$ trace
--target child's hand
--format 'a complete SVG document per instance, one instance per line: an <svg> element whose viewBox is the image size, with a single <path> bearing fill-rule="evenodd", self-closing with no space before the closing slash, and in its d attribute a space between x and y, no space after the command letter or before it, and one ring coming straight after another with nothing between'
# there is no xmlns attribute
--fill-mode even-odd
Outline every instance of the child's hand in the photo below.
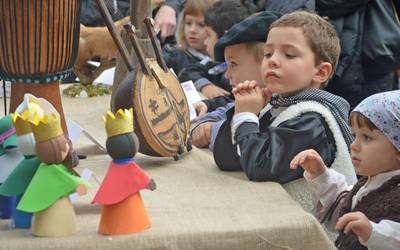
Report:
<svg viewBox="0 0 400 250"><path fill-rule="evenodd" d="M311 179L313 179L317 177L325 172L327 167L325 165L322 159L318 153L314 150L312 149L308 149L310 150L305 150L296 155L292 160L290 164L290 168L292 169L296 169L300 166L301 167L309 174Z"/></svg>
<svg viewBox="0 0 400 250"><path fill-rule="evenodd" d="M192 133L192 143L197 147L202 148L206 147L210 144L211 132L212 124L213 126L214 122L206 122L201 124L194 129Z"/></svg>
<svg viewBox="0 0 400 250"><path fill-rule="evenodd" d="M262 90L258 86L254 86L253 84L240 83L235 87L233 92L235 97L235 114L243 112L250 112L256 115L260 112L265 105L266 101Z"/></svg>
<svg viewBox="0 0 400 250"><path fill-rule="evenodd" d="M209 99L220 96L229 96L230 94L229 92L213 84L209 84L211 85L207 85L202 88L201 91L202 94Z"/></svg>
<svg viewBox="0 0 400 250"><path fill-rule="evenodd" d="M261 89L264 97L265 102L264 106L271 101L272 95L272 93L269 88L265 87Z"/></svg>
<svg viewBox="0 0 400 250"><path fill-rule="evenodd" d="M352 212L346 214L339 218L339 219L335 227L338 230L343 230L346 234L350 232L351 231L356 234L359 238L361 241L365 242L370 238L372 231L372 226L368 218L361 212Z"/></svg>
<svg viewBox="0 0 400 250"><path fill-rule="evenodd" d="M253 89L257 86L257 83L254 81L249 81L247 80L243 82L236 85L232 90L232 92L234 95L239 93L242 92L248 92Z"/></svg>
<svg viewBox="0 0 400 250"><path fill-rule="evenodd" d="M194 103L193 106L195 110L198 117L202 116L203 115L208 111L208 107L207 106L204 102L200 101L201 102Z"/></svg>

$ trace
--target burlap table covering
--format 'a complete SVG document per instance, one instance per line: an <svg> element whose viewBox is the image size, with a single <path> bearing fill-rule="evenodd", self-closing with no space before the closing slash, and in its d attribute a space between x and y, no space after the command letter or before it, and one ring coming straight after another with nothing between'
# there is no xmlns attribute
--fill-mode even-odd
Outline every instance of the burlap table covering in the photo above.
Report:
<svg viewBox="0 0 400 250"><path fill-rule="evenodd" d="M32 237L29 230L9 230L9 221L0 219L0 249L335 249L318 222L312 215L305 212L284 190L279 184L268 182L257 183L248 181L242 173L221 172L216 167L210 151L194 149L180 160L162 159L139 155L136 160L157 183L157 190L153 192L145 190L141 193L152 222L152 228L134 235L118 236L102 236L97 234L100 211L100 206L90 204L98 185L92 181L94 188L76 202L75 207L81 232L73 236L61 238L40 238ZM64 98L63 103L66 115L72 118L103 143L106 139L101 116L108 109L109 97L98 97L96 98L78 99ZM96 176L101 180L106 172L110 159L108 155L102 153L86 139L82 138L76 147L78 152L88 154L88 158L81 161L78 171L88 168L94 171Z"/></svg>

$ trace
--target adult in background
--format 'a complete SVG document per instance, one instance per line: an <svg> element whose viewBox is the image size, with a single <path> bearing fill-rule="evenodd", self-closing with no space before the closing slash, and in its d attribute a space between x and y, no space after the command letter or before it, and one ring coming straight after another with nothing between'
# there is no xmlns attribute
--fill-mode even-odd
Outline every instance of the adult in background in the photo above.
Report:
<svg viewBox="0 0 400 250"><path fill-rule="evenodd" d="M183 8L186 1L184 0L166 0L164 5L162 5L155 16L155 29L161 31L161 39L163 42L166 38L174 35L177 24L176 19L177 16ZM242 4L246 6L247 8L253 12L256 12L264 9L265 4L266 0L241 0Z"/></svg>
<svg viewBox="0 0 400 250"><path fill-rule="evenodd" d="M376 7L376 4L395 4L396 1L387 0L377 0L373 1L367 0L355 0L351 1L333 0L320 0L316 2L316 11L322 16L328 16L331 22L334 26L340 39L341 51L339 62L331 82L325 90L345 98L349 102L352 109L365 98L376 93L392 90L394 83L394 77L393 72L395 68L383 65L382 61L369 64L365 59L365 52L363 49L371 38L366 31L370 31L378 33L377 29L382 30L381 43L381 47L377 46L371 49L376 51L375 55L382 51L384 40L384 36L390 35L394 31L386 27L377 27L367 22L372 8ZM397 43L400 44L400 38L398 37ZM391 56L382 54L381 56Z"/></svg>

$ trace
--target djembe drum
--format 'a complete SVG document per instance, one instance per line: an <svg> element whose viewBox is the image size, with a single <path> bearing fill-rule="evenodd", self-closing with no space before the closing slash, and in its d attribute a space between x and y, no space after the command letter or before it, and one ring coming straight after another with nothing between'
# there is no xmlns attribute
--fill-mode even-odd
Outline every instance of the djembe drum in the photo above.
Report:
<svg viewBox="0 0 400 250"><path fill-rule="evenodd" d="M59 81L70 74L76 58L79 44L80 16L81 0L0 0L0 77L12 82L10 110L12 113L22 100L25 93L31 93L36 96L45 98L56 107L63 121L64 132L66 132L59 86Z"/></svg>

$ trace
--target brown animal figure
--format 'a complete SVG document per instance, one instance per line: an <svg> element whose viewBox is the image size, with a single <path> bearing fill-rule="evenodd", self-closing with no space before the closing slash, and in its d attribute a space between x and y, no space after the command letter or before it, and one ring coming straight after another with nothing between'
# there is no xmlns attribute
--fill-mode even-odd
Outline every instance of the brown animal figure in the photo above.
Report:
<svg viewBox="0 0 400 250"><path fill-rule="evenodd" d="M86 85L92 84L95 79L104 71L115 66L115 60L117 53L117 48L107 28L108 27L87 27L81 24L80 27L80 34L78 55L74 67L74 72L81 82L81 84ZM123 25L129 22L130 18L129 15L115 22L117 32L121 32ZM100 58L100 65L97 67L87 62L95 57Z"/></svg>

